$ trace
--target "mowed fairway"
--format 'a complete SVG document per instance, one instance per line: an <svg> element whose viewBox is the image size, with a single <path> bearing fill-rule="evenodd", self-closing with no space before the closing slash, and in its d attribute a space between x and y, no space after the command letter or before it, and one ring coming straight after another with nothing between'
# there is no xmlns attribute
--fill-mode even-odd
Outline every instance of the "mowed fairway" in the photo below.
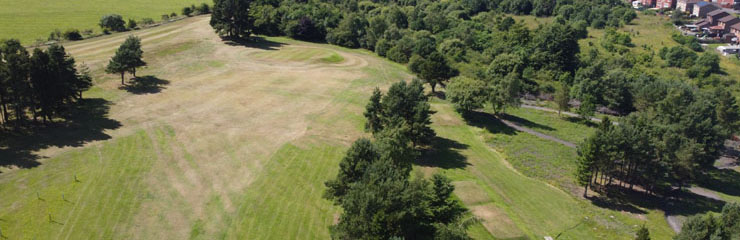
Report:
<svg viewBox="0 0 740 240"><path fill-rule="evenodd" d="M212 4L212 1L204 0L157 0L153 1L139 0L122 1L106 0L68 0L60 1L38 0L0 0L0 35L0 39L7 38L18 38L25 44L29 44L38 39L46 40L50 32L57 28L63 31L72 28L81 30L92 29L97 32L102 32L97 24L102 16L108 14L118 14L123 16L125 20L132 19L139 21L143 18L153 18L156 22L160 20L161 15L174 12L180 15L182 7L204 3Z"/></svg>
<svg viewBox="0 0 740 240"><path fill-rule="evenodd" d="M148 66L137 74L153 79L160 85L141 89L121 89L118 76L104 74L102 69L127 34L118 34L67 45L67 50L79 61L89 65L96 80L96 86L84 94L85 98L109 103L109 112L102 120L117 123L103 125L97 134L99 141L86 141L79 147L51 143L33 153L43 157L39 166L26 169L0 169L0 228L3 236L12 239L325 239L341 210L320 197L324 190L323 182L335 176L339 162L348 146L357 138L364 136L362 111L374 87L386 88L392 82L411 78L403 66L381 59L368 52L278 38L260 38L246 46L223 42L212 32L206 15L132 33L141 37ZM457 187L456 194L482 222L471 229L471 235L481 239L538 239L563 233L560 239L630 239L637 225L647 220L651 230L662 231L668 228L659 212L650 212L640 216L599 208L564 191L519 173L486 141L501 133L488 125L469 126L446 101L432 100L434 127L441 141L440 154L425 155L425 162L434 162L414 170L424 172L440 171L453 178ZM44 141L70 137L67 132L44 134Z"/></svg>

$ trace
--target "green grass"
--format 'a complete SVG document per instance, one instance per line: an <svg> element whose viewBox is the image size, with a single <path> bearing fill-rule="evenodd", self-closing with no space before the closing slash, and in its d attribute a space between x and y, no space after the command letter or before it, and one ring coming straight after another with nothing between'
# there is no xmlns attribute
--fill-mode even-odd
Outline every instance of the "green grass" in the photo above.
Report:
<svg viewBox="0 0 740 240"><path fill-rule="evenodd" d="M128 238L134 235L136 224L132 220L142 203L148 201L152 196L144 181L156 158L153 146L153 140L143 131L139 131L134 134L77 151L72 151L49 160L37 169L23 169L0 178L0 195L4 196L0 204L0 225L3 235L19 239L56 239ZM171 137L164 129L154 131L158 137L164 139ZM75 182L75 174L80 181Z"/></svg>
<svg viewBox="0 0 740 240"><path fill-rule="evenodd" d="M147 17L159 21L161 15L174 12L179 15L183 7L193 4L207 3L212 4L212 2L205 0L161 0L155 1L137 0L123 1L101 0L70 0L60 1L26 0L22 1L14 0L0 0L0 35L4 38L18 38L25 44L29 44L39 38L45 40L54 29L59 29L63 31L70 28L75 28L81 30L92 29L100 33L100 29L97 24L103 15L115 13L123 16L125 20L131 19L140 20Z"/></svg>
<svg viewBox="0 0 740 240"><path fill-rule="evenodd" d="M319 143L301 147L289 144L281 148L272 158L261 175L245 194L245 198L235 214L239 219L228 226L226 237L233 239L329 239L327 228L333 224L333 214L338 212L338 208L332 205L330 201L321 198L325 188L323 182L333 177L338 168L338 161L343 155L345 147Z"/></svg>
<svg viewBox="0 0 740 240"><path fill-rule="evenodd" d="M342 56L335 53L333 53L329 56L320 58L319 61L325 63L339 63L345 60L344 59Z"/></svg>
<svg viewBox="0 0 740 240"><path fill-rule="evenodd" d="M517 108L508 110L506 119L539 132L570 142L577 144L581 142L587 137L591 135L595 130L596 123L595 123L578 118L561 115L560 117L555 113L548 112L526 108Z"/></svg>
<svg viewBox="0 0 740 240"><path fill-rule="evenodd" d="M469 166L463 169L453 168L442 171L456 181L474 182L480 191L460 192L456 194L473 194L469 192L480 192L511 219L516 229L507 232L523 232L523 237L540 240L544 236L554 236L562 232L562 239L632 239L636 225L646 224L650 229L654 239L670 239L672 232L662 217L662 213L658 211L648 211L640 216L609 209L597 207L585 200L579 199L572 194L549 185L545 182L560 183L568 182L570 177L569 170L574 168L573 158L575 154L573 149L546 141L524 133L515 133L491 119L480 119L480 122L471 122L472 126L461 124L436 124L434 128L438 136L464 145L455 151L464 156ZM438 111L436 118L447 115L443 118L461 118L448 104L434 104L434 110ZM559 171L557 178L547 174L548 171ZM518 170L523 173L515 171L507 165L507 160ZM500 149L502 154L493 150Z"/></svg>

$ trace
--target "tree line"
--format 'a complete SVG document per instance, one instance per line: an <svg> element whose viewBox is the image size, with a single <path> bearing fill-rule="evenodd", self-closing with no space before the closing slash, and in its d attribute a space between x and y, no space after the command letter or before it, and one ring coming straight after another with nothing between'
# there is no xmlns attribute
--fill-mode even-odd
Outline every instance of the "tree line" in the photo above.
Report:
<svg viewBox="0 0 740 240"><path fill-rule="evenodd" d="M0 42L0 116L0 124L4 127L10 126L18 128L27 125L29 120L45 122L50 122L57 118L62 117L66 110L82 98L82 93L91 87L92 80L85 65L78 70L74 59L67 54L63 46L59 45L51 45L45 51L36 47L31 55L17 40L12 39Z"/></svg>
<svg viewBox="0 0 740 240"><path fill-rule="evenodd" d="M517 103L509 100L507 92L517 97L524 94L554 93L552 81L574 76L575 70L580 67L578 60L578 40L587 36L586 27L618 27L631 22L637 15L620 1L518 0L415 1L339 1L319 0L315 1L245 0L228 1L216 0L211 23L217 33L230 37L247 38L252 34L283 35L301 40L327 42L333 44L353 48L363 48L374 51L380 56L399 63L408 63L409 69L435 90L437 85L446 86L450 79L458 75L486 82L485 92L493 91L493 100L503 107ZM556 21L533 30L504 14L531 14L539 16L556 16ZM495 78L486 74L490 64L504 64L513 57L520 65L512 66L517 74L499 74ZM503 54L511 54L500 59L494 63L495 58Z"/></svg>
<svg viewBox="0 0 740 240"><path fill-rule="evenodd" d="M648 193L664 193L670 190L672 186L685 187L706 171L712 168L724 148L724 141L736 130L739 117L738 106L734 98L727 89L717 89L713 91L701 90L684 83L652 80L642 93L652 100L640 107L642 111L637 111L622 119L616 127L606 118L596 132L578 146L578 169L576 174L578 182L584 186L584 196L590 186L595 184L608 186L613 185L627 187L631 189L636 185L641 187Z"/></svg>

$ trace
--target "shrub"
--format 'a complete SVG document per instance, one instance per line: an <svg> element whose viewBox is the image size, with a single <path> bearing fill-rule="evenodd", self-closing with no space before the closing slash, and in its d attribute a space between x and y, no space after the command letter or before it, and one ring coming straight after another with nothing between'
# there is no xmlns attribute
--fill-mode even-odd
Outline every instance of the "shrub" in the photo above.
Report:
<svg viewBox="0 0 740 240"><path fill-rule="evenodd" d="M211 12L210 7L208 4L204 3L203 4L195 8L195 12L198 14L207 14Z"/></svg>
<svg viewBox="0 0 740 240"><path fill-rule="evenodd" d="M409 56L404 53L398 46L394 46L387 51L386 55L389 60L399 63L407 63L409 60Z"/></svg>
<svg viewBox="0 0 740 240"><path fill-rule="evenodd" d="M121 32L126 30L125 23L125 22L121 16L116 14L110 14L102 17L100 21L99 26L105 31L112 31Z"/></svg>
<svg viewBox="0 0 740 240"><path fill-rule="evenodd" d="M56 30L52 31L47 39L48 41L61 40L62 36L62 34L60 30L58 29L54 29Z"/></svg>
<svg viewBox="0 0 740 240"><path fill-rule="evenodd" d="M82 40L83 38L79 30L75 29L67 29L63 34L64 39L72 41Z"/></svg>
<svg viewBox="0 0 740 240"><path fill-rule="evenodd" d="M143 18L141 21L142 24L146 25L150 25L155 23L153 19L151 18Z"/></svg>
<svg viewBox="0 0 740 240"><path fill-rule="evenodd" d="M189 16L193 13L193 9L190 8L192 7L184 7L181 12L182 16Z"/></svg>
<svg viewBox="0 0 740 240"><path fill-rule="evenodd" d="M132 30L137 28L137 22L135 20L131 19L129 19L128 22L127 27Z"/></svg>

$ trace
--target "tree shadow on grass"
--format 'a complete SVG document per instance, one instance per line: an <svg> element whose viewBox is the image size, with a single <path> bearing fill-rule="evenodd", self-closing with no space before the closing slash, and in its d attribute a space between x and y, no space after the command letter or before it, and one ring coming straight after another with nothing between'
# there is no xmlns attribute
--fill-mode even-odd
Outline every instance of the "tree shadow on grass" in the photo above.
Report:
<svg viewBox="0 0 740 240"><path fill-rule="evenodd" d="M258 36L254 36L249 39L234 38L232 37L226 37L222 38L223 42L228 45L233 46L244 46L250 48L255 48L265 50L277 50L285 44L268 40L263 37Z"/></svg>
<svg viewBox="0 0 740 240"><path fill-rule="evenodd" d="M125 85L118 88L122 89L134 94L150 94L157 93L161 92L170 81L158 78L154 76L148 75L134 78L131 82L131 84Z"/></svg>
<svg viewBox="0 0 740 240"><path fill-rule="evenodd" d="M489 113L483 112L474 111L470 111L462 114L464 119L467 124L473 126L485 129L494 134L498 133L502 133L508 135L512 135L518 132L514 129L505 125L505 124L494 115Z"/></svg>
<svg viewBox="0 0 740 240"><path fill-rule="evenodd" d="M732 169L711 169L698 179L697 184L698 185L704 188L729 195L736 196L740 197L740 172L736 171Z"/></svg>
<svg viewBox="0 0 740 240"><path fill-rule="evenodd" d="M83 99L73 106L64 116L65 121L57 121L41 126L31 126L17 130L0 130L0 167L7 167L32 168L40 165L40 157L32 152L51 147L79 147L91 141L105 140L112 138L103 131L120 128L121 124L117 121L107 117L110 103L106 100L98 98L93 99Z"/></svg>
<svg viewBox="0 0 740 240"><path fill-rule="evenodd" d="M458 152L461 150L467 149L468 145L449 139L436 136L432 141L431 147L422 151L421 160L416 164L420 166L437 167L445 169L460 168L464 168L469 165L465 156Z"/></svg>
<svg viewBox="0 0 740 240"><path fill-rule="evenodd" d="M533 122L526 119L511 115L507 114L504 114L503 117L504 119L515 123L522 126L532 129L541 129L547 131L554 131L555 129L551 127Z"/></svg>
<svg viewBox="0 0 740 240"><path fill-rule="evenodd" d="M688 216L711 211L719 212L726 202L702 196L685 190L676 190L668 192L664 196L656 195L649 195L641 191L626 188L613 185L609 187L601 187L604 195L596 197L593 196L588 198L593 204L600 207L618 211L623 211L638 214L645 214L646 212L640 209L656 209L664 211L668 215L677 215Z"/></svg>
<svg viewBox="0 0 740 240"><path fill-rule="evenodd" d="M573 123L587 125L585 126L592 127L597 127L598 125L597 123L588 119L580 118L582 117L565 116L565 120Z"/></svg>

